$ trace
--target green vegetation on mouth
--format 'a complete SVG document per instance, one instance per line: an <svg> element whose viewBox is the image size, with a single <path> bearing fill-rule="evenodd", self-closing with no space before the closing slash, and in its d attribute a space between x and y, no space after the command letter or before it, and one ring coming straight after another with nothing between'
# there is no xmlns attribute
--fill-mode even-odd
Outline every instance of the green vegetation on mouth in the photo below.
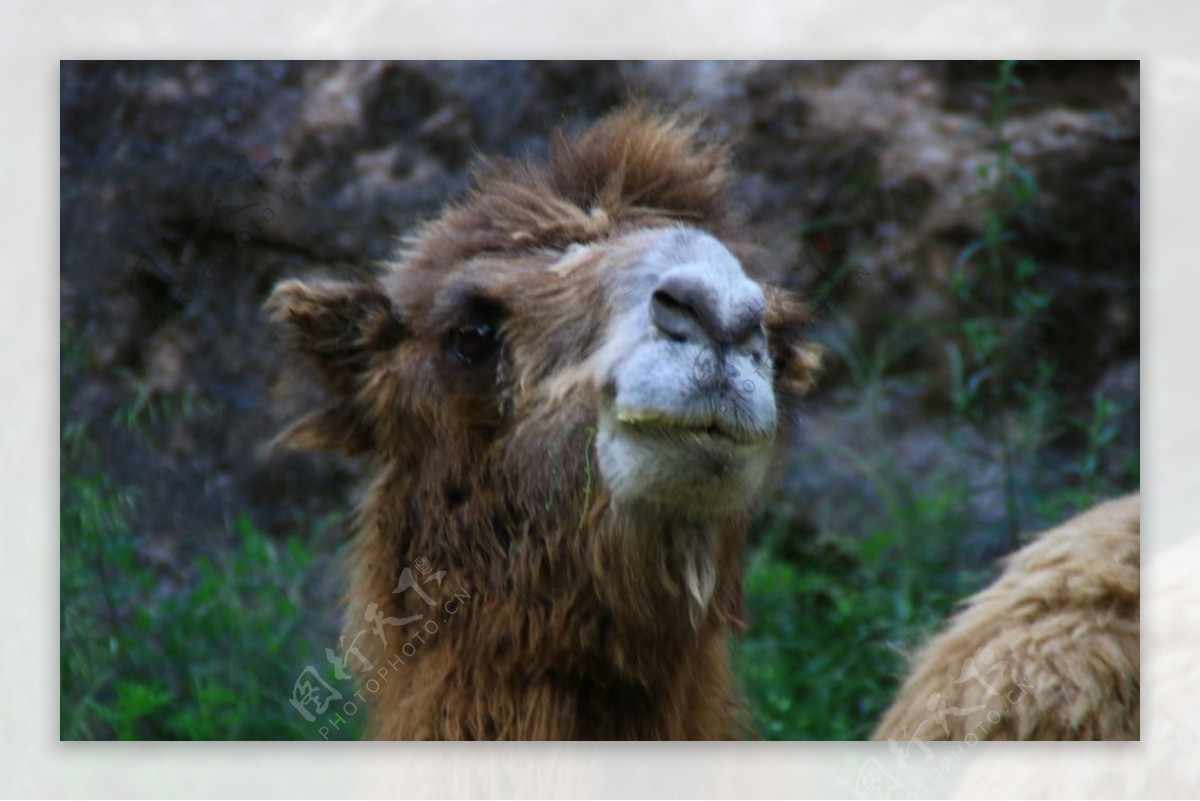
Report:
<svg viewBox="0 0 1200 801"><path fill-rule="evenodd" d="M621 409L617 411L617 420L622 423L634 425L648 425L653 424L682 427L677 421L673 421L660 413L649 410Z"/></svg>
<svg viewBox="0 0 1200 801"><path fill-rule="evenodd" d="M617 420L622 424L645 431L660 431L672 433L713 436L723 438L739 444L754 444L764 442L770 439L769 435L752 432L740 433L717 425L715 421L705 420L692 422L683 420L653 410L619 409L616 415Z"/></svg>

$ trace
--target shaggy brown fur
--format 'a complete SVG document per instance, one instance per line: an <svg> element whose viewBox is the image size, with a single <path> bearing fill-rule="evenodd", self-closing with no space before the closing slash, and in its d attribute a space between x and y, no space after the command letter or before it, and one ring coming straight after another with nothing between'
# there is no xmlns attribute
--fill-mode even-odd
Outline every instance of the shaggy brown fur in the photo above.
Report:
<svg viewBox="0 0 1200 801"><path fill-rule="evenodd" d="M913 740L1021 739L1026 740L1126 740L1139 738L1139 609L1140 499L1136 494L1101 505L1045 533L1008 559L1006 570L994 584L968 600L965 609L917 655L913 671L873 737L905 744Z"/></svg>
<svg viewBox="0 0 1200 801"><path fill-rule="evenodd" d="M577 138L555 137L547 165L502 162L484 167L467 197L407 238L400 260L376 280L354 283L288 281L277 287L268 304L276 321L323 387L327 400L280 435L291 445L365 457L373 482L361 511L353 555L346 641L362 630L369 605L396 621L424 614L418 625L383 627L388 643L369 631L356 644L373 669L360 673L360 694L372 709L370 733L377 738L587 739L728 738L741 734L741 713L727 653L727 636L741 624L741 557L752 498L734 514L661 514L615 506L595 467L594 430L602 391L581 366L603 339L612 287L620 284L629 255L614 240L632 231L684 224L715 234L737 253L738 222L727 209L729 171L723 150L698 144L693 126L634 108L604 120ZM765 324L774 366L773 383L782 422L811 381L818 354L802 342L803 307L781 291L768 290ZM501 332L496 352L469 366L452 357L454 338L478 325L493 325ZM433 605L413 591L394 592L409 567L422 558L444 578L419 584ZM700 604L706 569L716 573L712 601Z"/></svg>

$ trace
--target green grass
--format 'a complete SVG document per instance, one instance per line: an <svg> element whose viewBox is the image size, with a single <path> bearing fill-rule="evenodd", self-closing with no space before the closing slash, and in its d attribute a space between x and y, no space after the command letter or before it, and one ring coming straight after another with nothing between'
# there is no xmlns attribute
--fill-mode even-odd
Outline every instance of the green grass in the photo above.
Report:
<svg viewBox="0 0 1200 801"><path fill-rule="evenodd" d="M892 698L905 669L905 651L931 634L958 601L985 583L986 571L947 567L954 562L952 541L935 524L939 520L948 527L957 514L942 498L934 497L894 511L891 524L864 532L842 533L826 529L810 540L797 540L782 517L764 522L766 537L749 555L744 585L750 626L744 638L735 643L735 663L759 734L766 739L789 740L866 740Z"/></svg>
<svg viewBox="0 0 1200 801"><path fill-rule="evenodd" d="M310 609L308 588L321 579L312 549L302 538L273 539L257 529L246 515L235 520L232 532L213 532L213 543L235 542L173 560L151 559L156 538L138 528L139 494L105 474L91 433L77 421L61 421L60 576L60 739L101 739L313 739L318 733L289 704L295 679L308 663L322 664L313 620L328 611ZM63 332L64 406L86 361L69 329ZM146 410L170 408L170 403L153 406L137 395L138 410L116 414L111 426L136 426Z"/></svg>
<svg viewBox="0 0 1200 801"><path fill-rule="evenodd" d="M237 520L238 547L196 560L181 576L164 576L144 559L132 523L136 513L136 497L99 473L63 478L61 529L61 686L60 739L177 739L200 740L311 738L314 733L288 704L293 680L314 653L303 595L312 570L313 556L297 538L278 543L257 530L247 518Z"/></svg>

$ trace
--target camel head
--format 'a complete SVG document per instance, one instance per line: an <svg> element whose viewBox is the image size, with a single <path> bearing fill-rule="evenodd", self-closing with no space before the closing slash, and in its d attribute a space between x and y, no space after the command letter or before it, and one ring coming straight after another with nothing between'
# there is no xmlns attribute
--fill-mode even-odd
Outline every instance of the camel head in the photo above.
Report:
<svg viewBox="0 0 1200 801"><path fill-rule="evenodd" d="M398 260L365 281L285 281L268 301L275 318L320 385L325 400L282 435L296 445L367 458L375 480L366 515L390 540L391 556L420 555L458 567L504 592L552 596L564 582L607 598L612 607L656 604L665 596L690 597L692 621L703 615L722 576L722 557L740 549L724 532L744 525L798 397L810 386L817 353L802 342L803 308L794 298L748 278L739 254L750 252L727 205L730 176L724 151L697 143L694 127L636 109L607 118L579 136L554 138L546 164L493 162L477 173L473 191L405 239Z"/></svg>

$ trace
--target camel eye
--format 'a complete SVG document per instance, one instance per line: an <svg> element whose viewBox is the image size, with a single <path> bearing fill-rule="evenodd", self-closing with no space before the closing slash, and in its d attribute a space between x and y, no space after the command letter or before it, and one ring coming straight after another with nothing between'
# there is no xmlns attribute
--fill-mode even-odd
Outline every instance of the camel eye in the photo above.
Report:
<svg viewBox="0 0 1200 801"><path fill-rule="evenodd" d="M475 322L461 325L452 330L449 343L452 354L456 359L465 364L473 364L490 356L495 350L497 341L495 328L490 323Z"/></svg>

